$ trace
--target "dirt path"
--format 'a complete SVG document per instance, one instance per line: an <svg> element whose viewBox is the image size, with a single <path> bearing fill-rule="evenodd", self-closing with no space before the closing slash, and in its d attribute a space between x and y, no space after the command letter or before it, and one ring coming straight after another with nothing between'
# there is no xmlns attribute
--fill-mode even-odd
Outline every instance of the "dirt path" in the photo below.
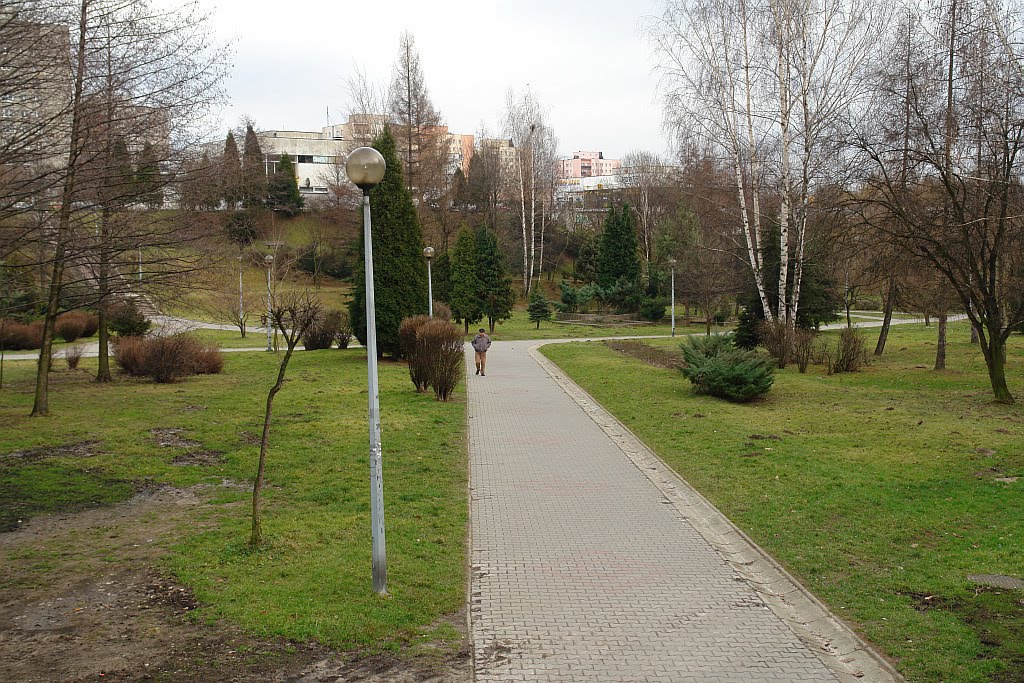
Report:
<svg viewBox="0 0 1024 683"><path fill-rule="evenodd" d="M226 623L207 624L188 616L198 605L192 593L159 570L166 543L186 524L195 524L204 503L204 490L163 487L138 494L126 504L74 514L38 517L14 532L0 533L0 680L35 681L291 681L309 683L324 681L457 681L470 679L468 658L437 664L417 664L391 657L354 658L319 645L253 637Z"/></svg>

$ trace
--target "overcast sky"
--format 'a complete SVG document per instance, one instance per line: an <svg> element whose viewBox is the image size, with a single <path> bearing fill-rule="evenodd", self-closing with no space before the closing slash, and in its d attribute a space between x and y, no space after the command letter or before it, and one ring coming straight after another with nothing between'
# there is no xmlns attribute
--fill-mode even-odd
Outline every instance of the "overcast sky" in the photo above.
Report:
<svg viewBox="0 0 1024 683"><path fill-rule="evenodd" d="M383 0L362 3L349 0L309 0L282 3L247 0L219 0L213 5L219 38L234 40L236 53L232 75L227 85L231 101L224 113L225 127L236 124L242 114L250 115L262 129L318 130L327 123L328 107L332 123L342 122L347 111L346 82L355 64L361 65L376 82L389 83L401 31L408 30L414 35L430 96L452 132L476 134L483 125L496 134L507 89L530 87L549 111L549 119L558 137L560 154L581 150L603 151L606 157L617 158L636 148L662 152L668 147L661 130L661 113L648 45L641 31L642 18L656 13L659 0L594 0L585 2L550 0L451 1Z"/></svg>

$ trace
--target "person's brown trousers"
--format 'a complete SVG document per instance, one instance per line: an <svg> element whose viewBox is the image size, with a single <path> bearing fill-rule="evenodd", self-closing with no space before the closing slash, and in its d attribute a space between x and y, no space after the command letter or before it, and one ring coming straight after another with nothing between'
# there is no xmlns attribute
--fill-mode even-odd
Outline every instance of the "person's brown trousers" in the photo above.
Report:
<svg viewBox="0 0 1024 683"><path fill-rule="evenodd" d="M476 367L478 374L485 375L486 351L475 351L475 361Z"/></svg>

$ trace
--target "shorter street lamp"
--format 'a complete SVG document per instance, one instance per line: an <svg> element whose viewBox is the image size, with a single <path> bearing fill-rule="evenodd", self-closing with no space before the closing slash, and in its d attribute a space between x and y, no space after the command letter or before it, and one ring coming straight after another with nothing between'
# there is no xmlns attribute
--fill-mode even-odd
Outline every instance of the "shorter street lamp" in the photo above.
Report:
<svg viewBox="0 0 1024 683"><path fill-rule="evenodd" d="M245 331L244 318L245 320L244 303L243 280L243 256L240 250L237 257L238 263L239 287L239 304L238 321L242 328L242 336L244 336Z"/></svg>
<svg viewBox="0 0 1024 683"><path fill-rule="evenodd" d="M373 590L382 595L387 594L387 577L382 468L382 450L380 436L379 395L375 317L374 285L370 199L370 191L383 179L385 171L385 160L378 151L370 147L360 147L349 153L346 162L346 172L348 177L363 193L365 302L368 378L368 404L371 498L372 574Z"/></svg>
<svg viewBox="0 0 1024 683"><path fill-rule="evenodd" d="M428 271L428 311L431 318L433 317L432 288L432 282L431 263L435 249L429 246L424 248L423 253L424 256L427 261Z"/></svg>
<svg viewBox="0 0 1024 683"><path fill-rule="evenodd" d="M272 352L272 302L271 277L271 270L274 259L273 255L268 254L263 258L267 269L267 322L266 326L267 330L267 351Z"/></svg>
<svg viewBox="0 0 1024 683"><path fill-rule="evenodd" d="M671 336L674 337L676 333L675 308L675 289L674 270L677 262L675 258L670 258L668 260L671 270Z"/></svg>

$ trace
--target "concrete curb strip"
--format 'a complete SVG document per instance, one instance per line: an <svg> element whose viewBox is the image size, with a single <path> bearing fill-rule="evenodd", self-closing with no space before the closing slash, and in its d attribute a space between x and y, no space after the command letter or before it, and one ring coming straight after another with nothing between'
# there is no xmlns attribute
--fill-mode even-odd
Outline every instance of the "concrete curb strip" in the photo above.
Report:
<svg viewBox="0 0 1024 683"><path fill-rule="evenodd" d="M715 507L666 465L627 428L603 408L585 391L538 351L539 347L551 342L542 342L531 347L529 353L555 381L621 449L633 463L665 496L665 503L673 505L683 517L720 555L736 573L736 578L747 583L769 607L821 660L841 681L903 682L903 678L896 670Z"/></svg>

